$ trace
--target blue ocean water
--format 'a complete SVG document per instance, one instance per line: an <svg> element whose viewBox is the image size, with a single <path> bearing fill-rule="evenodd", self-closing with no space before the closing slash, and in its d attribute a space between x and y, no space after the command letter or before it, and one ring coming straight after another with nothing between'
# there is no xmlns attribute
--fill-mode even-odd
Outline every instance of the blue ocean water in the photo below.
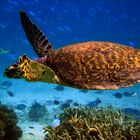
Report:
<svg viewBox="0 0 140 140"><path fill-rule="evenodd" d="M102 106L111 105L119 107L129 109L127 108L135 109L139 111L140 88L140 84L136 84L135 86L129 88L125 88L117 90L99 91L93 90L95 91L79 90L75 89L66 87L60 87L55 85L44 83L29 83L22 80L16 80L10 79L3 77L3 72L6 66L17 62L19 56L26 54L31 58L34 59L38 58L33 50L31 45L28 41L22 28L19 17L19 11L21 10L25 11L44 33L51 43L55 49L71 44L80 42L91 41L105 41L114 42L135 47L136 48L140 48L140 0L34 0L30 1L26 0L0 0L0 48L8 52L4 54L0 54L0 82L1 86L5 81L6 89L8 86L8 92L3 85L0 91L0 101L15 108L20 104L24 104L21 108L26 106L30 106L32 102L36 101L49 106L55 99L55 104L54 108L50 112L56 116L58 109L56 109L56 105L60 103L56 102L58 101L61 103L61 107L66 104L62 102L72 100L73 104L85 104L89 106L98 106L98 104Z"/></svg>

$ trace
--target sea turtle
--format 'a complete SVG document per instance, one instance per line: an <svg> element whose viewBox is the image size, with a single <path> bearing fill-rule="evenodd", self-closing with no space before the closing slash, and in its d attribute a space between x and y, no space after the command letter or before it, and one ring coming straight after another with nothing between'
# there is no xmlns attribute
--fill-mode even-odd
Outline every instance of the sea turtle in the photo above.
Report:
<svg viewBox="0 0 140 140"><path fill-rule="evenodd" d="M121 87L127 87L132 85L140 81L140 50L132 47L110 42L97 42L95 41L78 43L63 47L56 50L52 49L52 45L50 44L48 40L45 36L33 22L32 22L24 11L20 11L20 15L21 23L28 39L32 45L34 50L40 58L36 60L30 60L26 55L20 56L18 63L12 65L6 68L4 75L10 78L24 78L29 81L37 81L60 84L81 89L117 89Z"/></svg>

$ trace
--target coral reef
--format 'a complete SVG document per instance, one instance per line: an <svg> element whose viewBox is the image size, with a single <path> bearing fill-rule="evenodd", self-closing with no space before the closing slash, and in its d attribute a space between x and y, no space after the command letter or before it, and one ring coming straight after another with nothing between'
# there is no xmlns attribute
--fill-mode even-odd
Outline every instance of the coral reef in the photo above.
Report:
<svg viewBox="0 0 140 140"><path fill-rule="evenodd" d="M33 105L31 106L29 111L28 114L30 121L35 121L36 122L43 121L45 116L46 116L47 112L48 112L45 106L40 104L41 103L34 102L36 103L31 104Z"/></svg>
<svg viewBox="0 0 140 140"><path fill-rule="evenodd" d="M0 140L17 140L22 136L22 132L20 128L17 125L18 122L16 114L14 111L14 110L8 108L7 106L3 105L0 103Z"/></svg>
<svg viewBox="0 0 140 140"><path fill-rule="evenodd" d="M140 121L136 120L133 119L126 115L121 111L117 109L112 108L111 106L104 108L95 108L83 107L79 106L81 107L75 108L70 107L64 110L63 114L60 115L60 121L61 119L60 125L54 128L50 126L46 127L44 127L45 132L47 132L45 138L45 140L140 140Z"/></svg>

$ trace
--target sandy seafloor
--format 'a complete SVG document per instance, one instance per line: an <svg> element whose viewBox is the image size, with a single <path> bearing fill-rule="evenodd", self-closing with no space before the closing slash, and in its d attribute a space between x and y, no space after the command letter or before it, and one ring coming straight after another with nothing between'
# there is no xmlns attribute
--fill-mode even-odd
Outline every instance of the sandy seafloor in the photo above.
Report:
<svg viewBox="0 0 140 140"><path fill-rule="evenodd" d="M12 82L13 85L11 86L9 90L11 90L14 94L13 98L9 96L4 89L0 89L0 100L2 103L14 108L16 105L21 104L21 103L26 105L27 107L24 111L16 109L14 109L17 114L19 119L19 123L18 124L21 128L23 132L23 137L19 140L43 140L44 134L42 129L45 125L50 124L53 120L55 115L61 112L58 106L58 105L49 104L46 102L51 101L57 100L62 103L66 101L68 99L72 99L74 103L75 102L82 105L86 105L88 102L95 101L98 97L102 102L98 105L100 106L104 106L111 105L115 107L122 108L134 108L139 110L140 102L140 84L136 84L135 86L128 88L122 88L118 90L103 90L103 93L99 94L97 90L90 90L86 93L79 92L79 90L71 88L66 87L65 86L64 91L58 91L55 89L56 85L44 83L37 82L33 83L27 82L24 80L16 80L5 78L1 75L0 82L1 83L8 80L8 81ZM33 102L35 102L35 101L45 105L46 106L48 110L48 114L46 116L46 123L38 122L40 123L29 121L27 113L29 109ZM117 91L118 92L122 93L126 91L136 92L135 96L132 96L128 97L124 96L120 99L115 97L114 95ZM34 128L29 128L32 127Z"/></svg>

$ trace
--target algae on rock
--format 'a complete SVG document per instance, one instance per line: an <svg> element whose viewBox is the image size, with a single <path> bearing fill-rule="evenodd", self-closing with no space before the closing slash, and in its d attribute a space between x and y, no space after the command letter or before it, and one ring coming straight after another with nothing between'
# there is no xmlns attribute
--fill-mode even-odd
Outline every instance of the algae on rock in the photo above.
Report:
<svg viewBox="0 0 140 140"><path fill-rule="evenodd" d="M40 104L41 103L36 102L32 104L28 113L28 114L30 121L36 121L34 122L44 121L44 117L46 116L47 112L48 112L46 107L45 106Z"/></svg>
<svg viewBox="0 0 140 140"><path fill-rule="evenodd" d="M22 132L20 128L17 126L18 120L16 114L13 109L9 109L7 106L3 105L0 102L0 140L17 140L22 136Z"/></svg>

